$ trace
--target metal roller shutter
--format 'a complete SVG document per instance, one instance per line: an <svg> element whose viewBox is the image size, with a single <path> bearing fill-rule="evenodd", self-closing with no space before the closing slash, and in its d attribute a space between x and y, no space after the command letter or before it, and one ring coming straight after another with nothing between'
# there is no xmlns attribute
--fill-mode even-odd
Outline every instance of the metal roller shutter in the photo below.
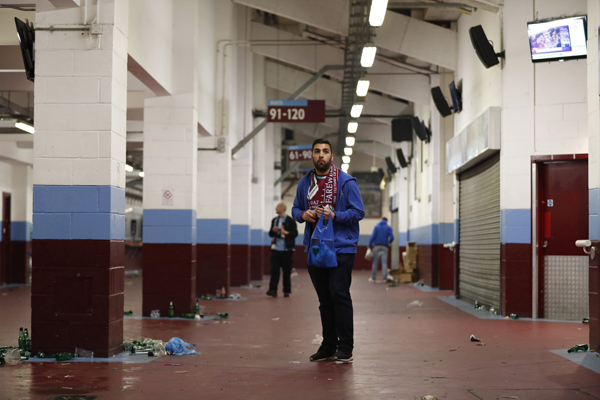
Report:
<svg viewBox="0 0 600 400"><path fill-rule="evenodd" d="M500 234L501 230L500 199L500 167L499 157L495 157L460 175L460 183L459 216L460 220L459 239L460 246L459 259L459 294L461 298L500 309Z"/></svg>

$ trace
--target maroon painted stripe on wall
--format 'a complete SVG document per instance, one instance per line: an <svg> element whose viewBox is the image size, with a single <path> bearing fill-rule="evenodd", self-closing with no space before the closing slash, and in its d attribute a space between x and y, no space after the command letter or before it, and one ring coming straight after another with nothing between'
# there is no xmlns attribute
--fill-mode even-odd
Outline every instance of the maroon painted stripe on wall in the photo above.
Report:
<svg viewBox="0 0 600 400"><path fill-rule="evenodd" d="M248 285L250 282L250 245L244 244L246 245L230 245L230 280L231 286L239 286Z"/></svg>
<svg viewBox="0 0 600 400"><path fill-rule="evenodd" d="M145 243L143 254L144 267L143 271L143 296L142 311L144 316L149 316L152 310L158 309L163 316L167 314L170 302L173 302L174 311L176 315L192 312L196 301L196 264L197 248L196 244L162 243Z"/></svg>
<svg viewBox="0 0 600 400"><path fill-rule="evenodd" d="M122 351L123 333L124 277L124 241L88 240L36 240L32 241L33 258L32 281L32 324L33 350L48 353L54 353L60 351L72 352L75 347L85 348L93 351L97 357L109 357Z"/></svg>
<svg viewBox="0 0 600 400"><path fill-rule="evenodd" d="M225 288L229 293L230 281L230 269L229 244L197 244L197 276L196 283L198 297L205 295L214 296L217 289Z"/></svg>
<svg viewBox="0 0 600 400"><path fill-rule="evenodd" d="M262 280L264 264L262 246L250 246L250 280L257 281Z"/></svg>
<svg viewBox="0 0 600 400"><path fill-rule="evenodd" d="M517 314L521 317L532 317L532 260L531 256L532 250L531 244L502 243L501 246L501 264L500 268L501 288L500 298L502 315L509 315L513 313Z"/></svg>

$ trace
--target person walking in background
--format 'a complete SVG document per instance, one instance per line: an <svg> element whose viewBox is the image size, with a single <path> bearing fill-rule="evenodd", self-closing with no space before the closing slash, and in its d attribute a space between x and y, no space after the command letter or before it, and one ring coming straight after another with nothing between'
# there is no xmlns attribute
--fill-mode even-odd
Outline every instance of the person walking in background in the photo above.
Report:
<svg viewBox="0 0 600 400"><path fill-rule="evenodd" d="M384 282L388 280L388 270L387 265L388 249L394 238L392 228L387 223L387 218L383 217L381 221L375 226L369 242L369 248L371 248L373 252L372 273L371 277L367 280L370 282L375 282L379 262L381 259L382 267L382 276Z"/></svg>
<svg viewBox="0 0 600 400"><path fill-rule="evenodd" d="M308 265L308 270L319 300L319 307L322 326L323 340L317 352L309 357L310 361L335 360L348 363L353 360L354 341L353 336L353 307L350 292L352 272L359 236L359 222L364 216L364 207L356 179L342 171L332 164L333 157L331 144L325 139L318 139L313 142L312 148L313 170L299 181L297 191L292 210L293 218L300 223L307 222L304 235L305 252L309 251L311 235L320 217L329 224L333 224L334 242L336 252L337 266L332 268Z"/></svg>
<svg viewBox="0 0 600 400"><path fill-rule="evenodd" d="M273 297L277 297L277 293L280 275L280 268L283 272L283 289L284 297L288 297L291 293L291 274L295 244L295 239L298 234L296 221L291 217L285 214L286 210L286 205L282 202L276 206L277 217L273 218L269 232L269 236L273 238L271 249L271 274L269 288L266 294Z"/></svg>

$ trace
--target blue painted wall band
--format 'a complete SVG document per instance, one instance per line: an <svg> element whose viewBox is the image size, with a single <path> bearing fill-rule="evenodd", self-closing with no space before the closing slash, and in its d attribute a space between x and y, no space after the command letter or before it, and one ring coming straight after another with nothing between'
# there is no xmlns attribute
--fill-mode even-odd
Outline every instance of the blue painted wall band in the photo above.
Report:
<svg viewBox="0 0 600 400"><path fill-rule="evenodd" d="M505 209L501 211L501 243L531 244L531 209Z"/></svg>
<svg viewBox="0 0 600 400"><path fill-rule="evenodd" d="M589 191L589 203L588 207L589 219L589 224L588 228L589 232L588 236L590 240L600 240L600 188L590 188Z"/></svg>
<svg viewBox="0 0 600 400"><path fill-rule="evenodd" d="M230 243L233 245L250 245L250 226L241 224L231 224L230 235Z"/></svg>
<svg viewBox="0 0 600 400"><path fill-rule="evenodd" d="M262 241L263 233L262 229L251 229L250 234L250 244L253 246L260 246L262 245Z"/></svg>
<svg viewBox="0 0 600 400"><path fill-rule="evenodd" d="M11 221L11 241L30 241L31 239L32 227L32 223L28 221ZM1 230L1 221L0 223L0 232Z"/></svg>
<svg viewBox="0 0 600 400"><path fill-rule="evenodd" d="M197 227L196 210L176 210L154 209L145 209L143 212L143 242L161 244L169 243L188 244L197 243Z"/></svg>
<svg viewBox="0 0 600 400"><path fill-rule="evenodd" d="M197 244L228 244L229 240L229 236L230 224L228 219L197 219Z"/></svg>
<svg viewBox="0 0 600 400"><path fill-rule="evenodd" d="M90 240L124 240L125 234L125 189L112 186L93 185L79 186L51 185L33 185L33 225L37 228L33 231L34 239Z"/></svg>

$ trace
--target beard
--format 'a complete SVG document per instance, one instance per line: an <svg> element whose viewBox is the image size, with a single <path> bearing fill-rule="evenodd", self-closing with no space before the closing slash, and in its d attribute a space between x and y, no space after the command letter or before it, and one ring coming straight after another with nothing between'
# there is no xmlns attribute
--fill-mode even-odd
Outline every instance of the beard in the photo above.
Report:
<svg viewBox="0 0 600 400"><path fill-rule="evenodd" d="M328 171L332 163L332 159L330 158L331 159L327 162L323 162L325 163L321 166L319 164L319 160L315 162L313 159L313 164L317 172L322 173L324 173Z"/></svg>

